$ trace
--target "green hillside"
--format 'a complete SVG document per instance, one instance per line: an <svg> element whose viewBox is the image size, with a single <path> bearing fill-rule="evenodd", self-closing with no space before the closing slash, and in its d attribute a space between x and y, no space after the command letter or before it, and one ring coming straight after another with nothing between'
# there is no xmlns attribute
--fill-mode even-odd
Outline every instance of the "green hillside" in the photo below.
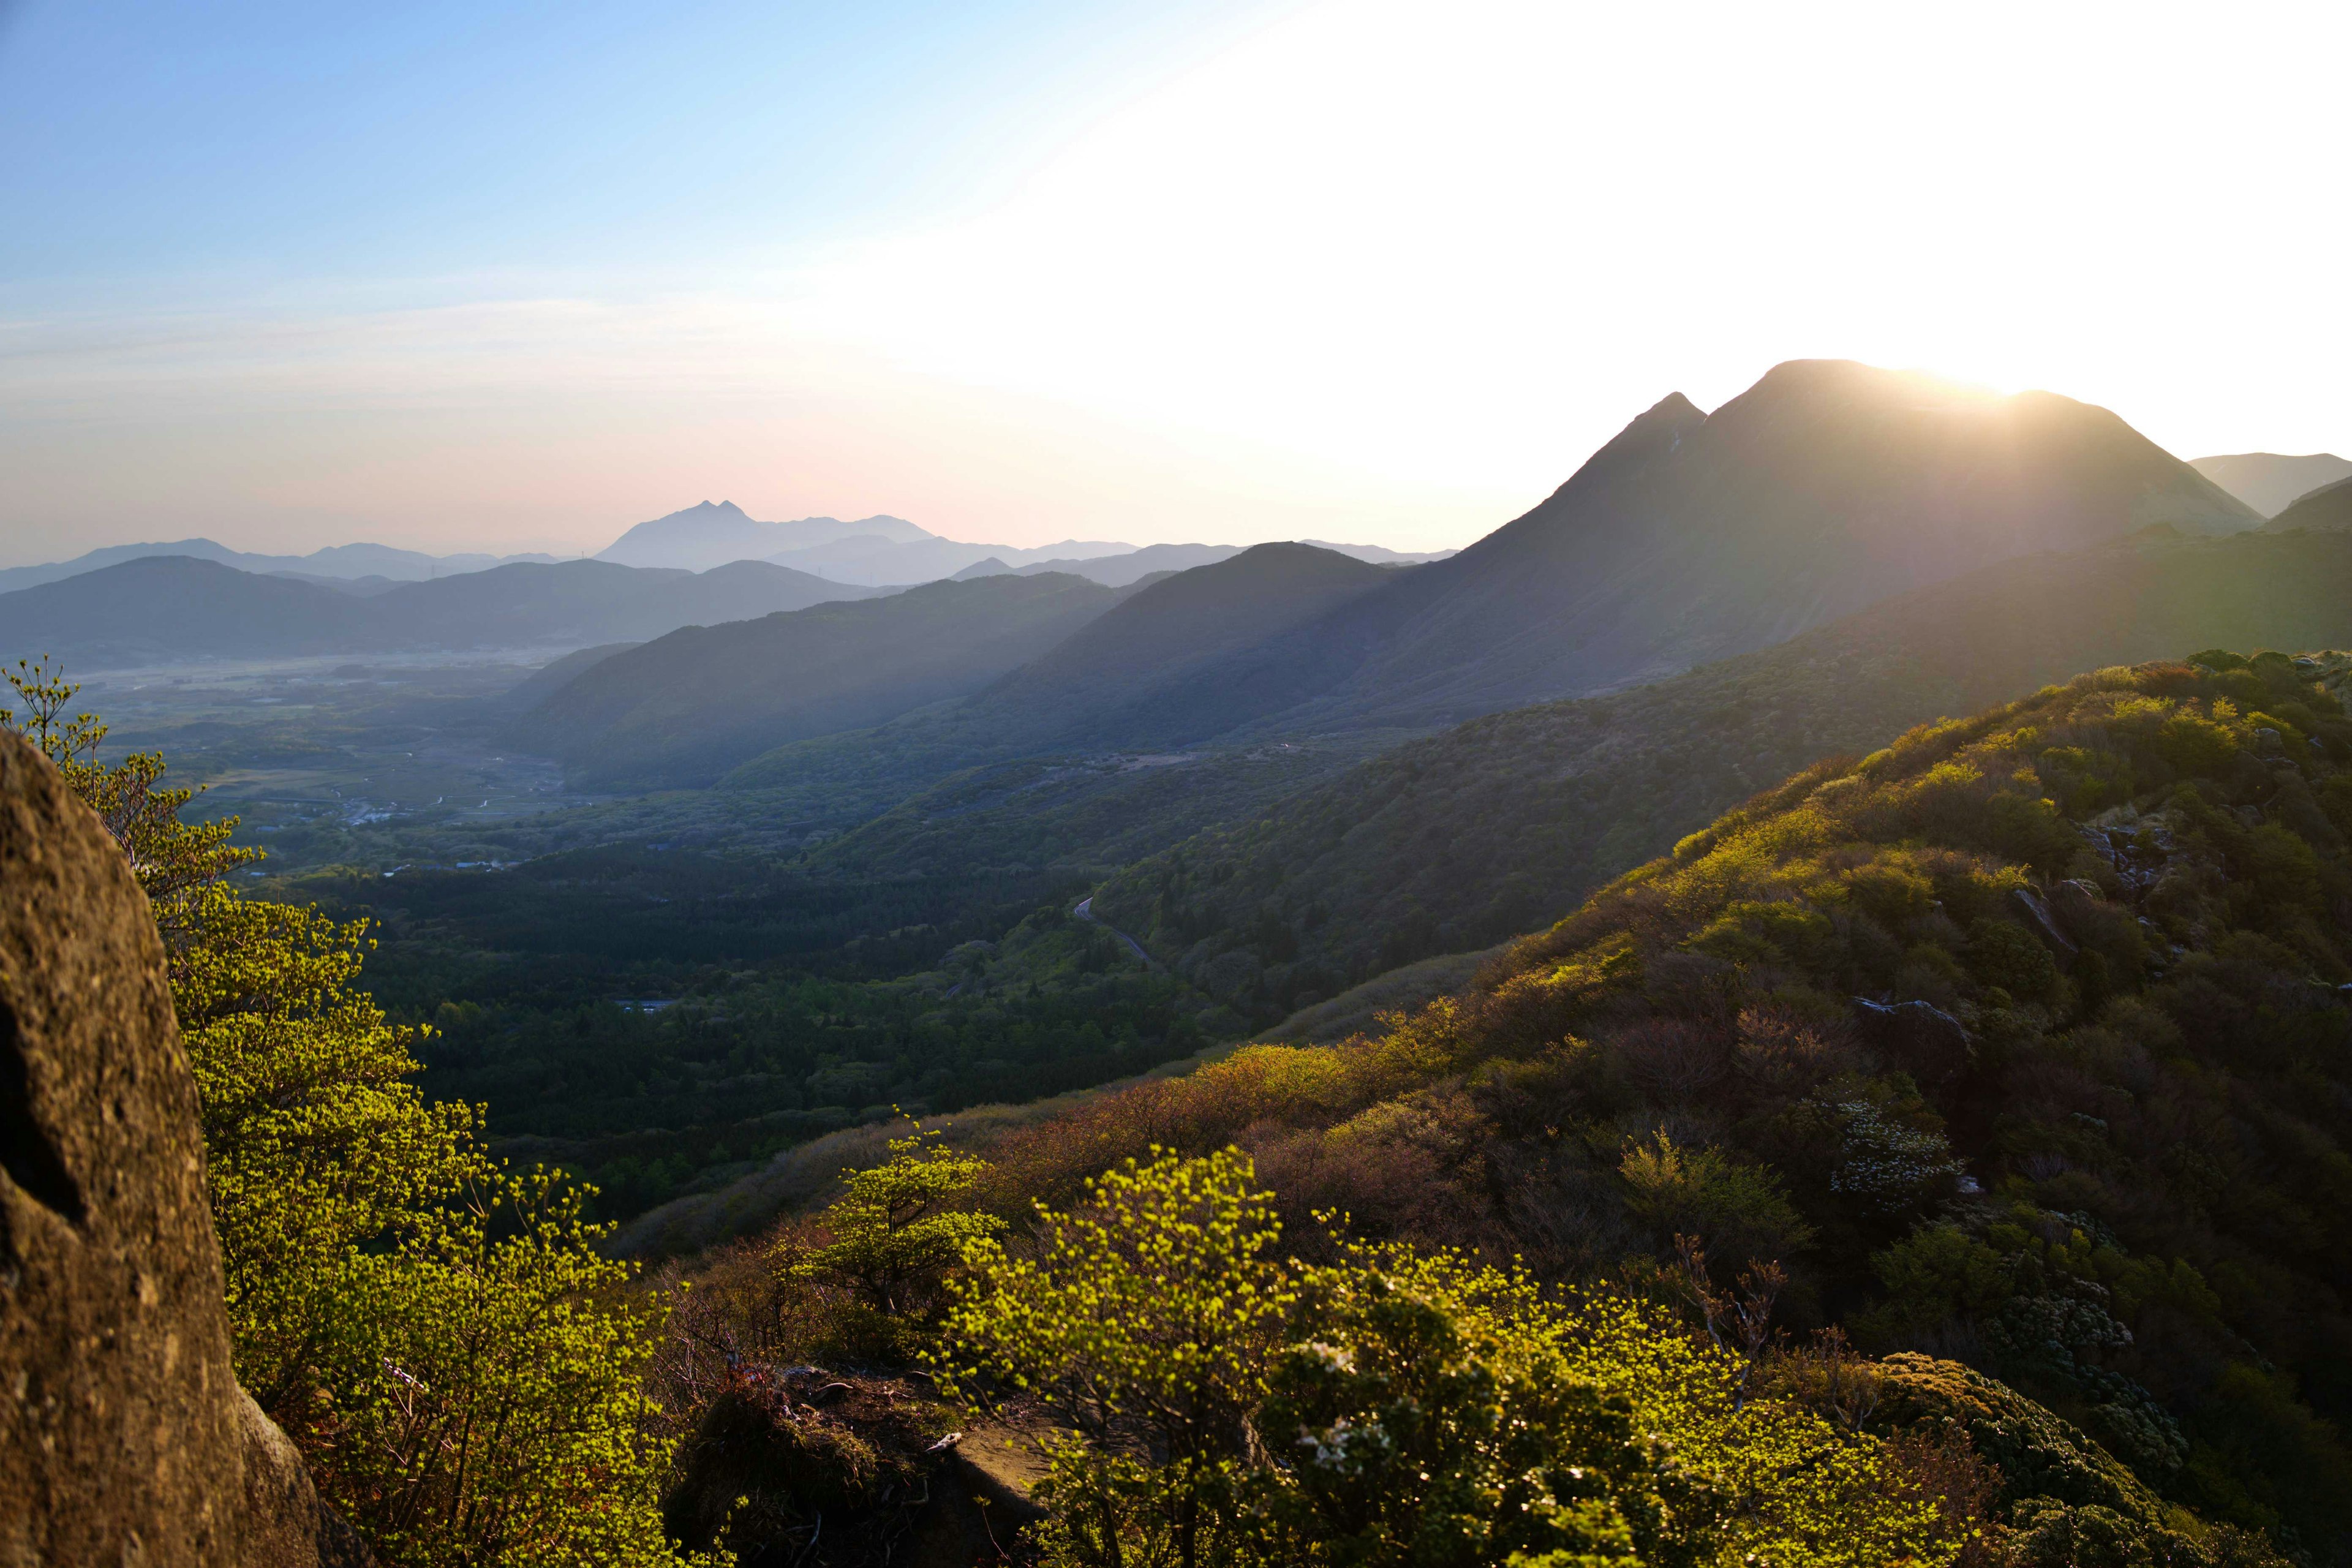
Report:
<svg viewBox="0 0 2352 1568"><path fill-rule="evenodd" d="M1628 692L1501 713L1405 746L1239 825L1213 831L1122 872L1098 889L1096 910L1231 1004L1267 1023L1403 963L1489 945L1567 911L1588 889L1649 857L1774 779L1824 755L1874 748L1906 727L2090 668L2201 646L2331 646L2352 642L2352 540L2307 532L2189 542L2154 534L2116 548L2015 561L1899 599L1773 648Z"/></svg>
<svg viewBox="0 0 2352 1568"><path fill-rule="evenodd" d="M1941 1373L1926 1379L1981 1411L1979 1439L2014 1445L2002 1465L2014 1520L2077 1515L2042 1563L2204 1561L2159 1533L2186 1525L2158 1499L2259 1531L2323 1563L2351 1561L2352 1274L2352 656L2214 655L2086 675L1971 718L1920 727L1870 757L1810 768L1617 879L1558 926L1516 943L1464 994L1339 1047L1255 1047L1192 1076L1093 1101L992 1149L1009 1191L1064 1193L1078 1173L1156 1144L1192 1152L1239 1140L1296 1226L1338 1209L1364 1234L1515 1255L1545 1279L1677 1279L1677 1237L1696 1242L1727 1299L1751 1260L1785 1266L1775 1320L1800 1333L1834 1323L1869 1352L1921 1352L1960 1361L2043 1404L2093 1466L2064 1484L2036 1472L2027 1430ZM2110 1555L2078 1555L2105 1529Z"/></svg>

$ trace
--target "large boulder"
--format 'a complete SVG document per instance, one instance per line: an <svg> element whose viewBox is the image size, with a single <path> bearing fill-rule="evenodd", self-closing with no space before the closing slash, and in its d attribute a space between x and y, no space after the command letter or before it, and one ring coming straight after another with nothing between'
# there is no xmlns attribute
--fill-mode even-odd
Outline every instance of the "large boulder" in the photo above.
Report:
<svg viewBox="0 0 2352 1568"><path fill-rule="evenodd" d="M154 922L120 849L45 759L14 735L0 731L0 1563L10 1564L310 1564L365 1560L348 1530L321 1506L291 1444L245 1395L232 1373L219 1255L207 1205L194 1087L180 1047Z"/></svg>

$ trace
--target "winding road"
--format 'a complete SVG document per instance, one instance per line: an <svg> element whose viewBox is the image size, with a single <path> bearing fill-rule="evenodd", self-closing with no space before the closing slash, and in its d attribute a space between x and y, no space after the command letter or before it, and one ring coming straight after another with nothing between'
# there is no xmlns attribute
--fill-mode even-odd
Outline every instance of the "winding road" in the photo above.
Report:
<svg viewBox="0 0 2352 1568"><path fill-rule="evenodd" d="M1097 924L1124 943L1147 967L1157 969L1159 965L1134 938L1099 920L1091 912L1092 894L1074 906L1072 912L1076 919L1086 922Z"/></svg>

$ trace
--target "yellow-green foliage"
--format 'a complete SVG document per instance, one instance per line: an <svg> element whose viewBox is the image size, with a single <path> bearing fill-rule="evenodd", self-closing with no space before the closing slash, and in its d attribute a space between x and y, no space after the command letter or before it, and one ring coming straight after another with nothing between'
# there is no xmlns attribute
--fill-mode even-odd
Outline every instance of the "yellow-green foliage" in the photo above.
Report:
<svg viewBox="0 0 2352 1568"><path fill-rule="evenodd" d="M1034 1247L1015 1254L992 1237L976 1243L966 1255L975 1278L948 1315L949 1371L953 1384L976 1391L989 1379L1036 1394L1079 1438L1056 1449L1048 1493L1058 1511L1053 1548L1069 1562L1115 1563L1140 1552L1145 1560L1223 1561L1237 1548L1242 1524L1237 1508L1246 1422L1264 1393L1265 1373L1295 1306L1296 1284L1279 1255L1269 1194L1255 1189L1248 1160L1230 1151L1202 1159L1127 1162L1090 1183L1085 1204L1066 1213L1037 1205Z"/></svg>
<svg viewBox="0 0 2352 1568"><path fill-rule="evenodd" d="M668 1446L642 1435L642 1381L660 1328L659 1311L633 1310L615 1298L633 1268L598 1257L603 1230L579 1221L580 1190L544 1173L500 1182L481 1195L442 1204L396 1253L353 1252L334 1284L328 1337L315 1353L324 1392L333 1397L331 1443L320 1451L332 1495L388 1563L637 1565L678 1562L654 1503L667 1467Z"/></svg>
<svg viewBox="0 0 2352 1568"><path fill-rule="evenodd" d="M917 1125L913 1132L887 1142L890 1158L881 1166L843 1173L846 1193L824 1212L825 1240L813 1247L792 1247L775 1261L791 1278L835 1281L849 1288L868 1309L886 1313L925 1316L940 1281L969 1247L1005 1228L999 1216L975 1212L961 1203L990 1168L987 1161L939 1145L940 1131Z"/></svg>
<svg viewBox="0 0 2352 1568"><path fill-rule="evenodd" d="M2339 1110L2352 1095L2352 660L2201 654L2191 662L2103 670L1979 715L1919 727L1870 755L1811 767L1612 883L1557 926L1517 942L1462 995L1391 1025L1386 1037L1305 1050L1259 1046L1186 1079L1105 1098L997 1151L1015 1191L1068 1194L1074 1175L1158 1143L1193 1153L1244 1143L1295 1225L1311 1209L1346 1210L1361 1233L1521 1257L1546 1281L1650 1278L1683 1234L1702 1243L1718 1295L1753 1264L1786 1269L1778 1321L1801 1332L1839 1316L1869 1352L1953 1348L2084 1432L2178 1510L2296 1543L2316 1562L2352 1563L2352 1457L2338 1346L2352 1342L2352 1149ZM1988 1504L2039 1552L2105 1527L2011 1475Z"/></svg>
<svg viewBox="0 0 2352 1568"><path fill-rule="evenodd" d="M333 922L313 909L247 900L219 884L193 894L173 994L197 1086L208 1183L222 1251L239 1378L268 1410L306 1427L327 1392L316 1385L318 1347L342 1331L338 1282L361 1251L419 1237L450 1194L497 1179L476 1142L470 1107L426 1104L413 1083L415 1030L394 1030L357 983L367 942L362 924Z"/></svg>
<svg viewBox="0 0 2352 1568"><path fill-rule="evenodd" d="M238 1379L299 1447L322 1495L393 1564L609 1565L677 1563L654 1505L667 1447L643 1436L640 1384L660 1327L658 1305L629 1306L619 1290L634 1270L597 1256L604 1230L580 1222L581 1190L549 1174L509 1175L479 1146L474 1109L426 1103L413 1083L416 1031L394 1028L359 984L366 926L238 896L219 879L257 854L227 842L236 819L190 826L177 817L193 793L160 788L163 760L143 753L109 766L97 759L105 727L89 715L63 718L75 689L39 668L7 675L28 712L22 725L123 847L157 916L205 1142L207 1186L221 1248Z"/></svg>
<svg viewBox="0 0 2352 1568"><path fill-rule="evenodd" d="M1308 1267L1280 1257L1280 1228L1245 1157L1230 1150L1193 1160L1163 1154L1107 1173L1069 1212L1040 1206L1034 1250L985 1240L967 1254L975 1276L948 1316L950 1365L966 1392L1009 1387L1038 1397L1076 1436L1055 1450L1048 1559L1063 1563L1535 1564L1870 1564L1948 1563L1957 1550L1933 1509L1886 1464L1878 1444L1794 1407L1740 1399L1738 1364L1643 1307L1603 1292L1560 1303L1522 1275L1400 1247L1342 1247L1340 1262Z"/></svg>

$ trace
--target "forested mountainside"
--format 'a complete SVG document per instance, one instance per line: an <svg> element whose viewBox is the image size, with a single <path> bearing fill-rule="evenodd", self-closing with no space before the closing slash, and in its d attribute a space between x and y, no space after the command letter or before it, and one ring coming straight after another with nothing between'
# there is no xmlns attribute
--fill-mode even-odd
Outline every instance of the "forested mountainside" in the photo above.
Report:
<svg viewBox="0 0 2352 1568"><path fill-rule="evenodd" d="M1868 1352L1930 1351L2014 1384L2103 1444L2137 1479L2063 1495L2066 1505L2116 1510L2114 1562L2162 1561L2163 1498L2275 1534L2318 1563L2347 1562L2352 1468L2339 1425L2352 1411L2352 728L2340 701L2352 659L2215 654L2085 676L1971 718L1920 727L1867 758L1811 767L1616 880L1559 926L1519 942L1465 994L1340 1047L1253 1047L1220 1064L1091 1102L992 1148L1006 1192L1053 1194L1125 1154L1243 1144L1297 1227L1317 1209L1347 1212L1360 1233L1517 1256L1546 1279L1626 1278L1627 1258L1674 1258L1678 1237L1700 1244L1720 1290L1754 1262L1785 1266L1776 1320L1799 1332L1834 1322Z"/></svg>
<svg viewBox="0 0 2352 1568"><path fill-rule="evenodd" d="M528 743L567 761L584 778L602 785L705 783L750 757L793 740L874 725L915 708L972 692L1054 647L1118 602L1119 592L1076 576L1052 574L937 583L865 603L824 605L725 625L691 626L599 662L557 690L526 717L519 732Z"/></svg>
<svg viewBox="0 0 2352 1568"><path fill-rule="evenodd" d="M2274 517L2268 527L2281 531L2297 529L2339 531L2352 531L2352 477L2330 483L2303 496Z"/></svg>
<svg viewBox="0 0 2352 1568"><path fill-rule="evenodd" d="M1513 1333L1614 1354L1652 1335L1624 1386L1644 1422L1660 1386L1749 1413L1751 1443L1817 1416L1853 1435L1846 1459L1790 1458L1778 1478L1842 1462L1877 1468L1872 1482L1811 1493L1804 1511L1856 1535L1776 1544L1759 1561L1965 1563L2024 1568L2351 1563L2352 1268L2352 657L2212 652L2100 671L1793 776L1614 881L1560 923L1514 943L1462 992L1335 1047L1253 1046L1189 1073L1022 1115L976 1118L960 1153L876 1139L837 1204L709 1263L697 1332L761 1336L774 1357L882 1359L934 1333L1022 1375L1048 1415L1069 1407L1061 1381L1099 1364L1115 1344L1213 1342L1237 1403L1278 1430L1452 1408L1456 1352L1495 1373L1490 1397L1515 1410ZM964 1246L965 1288L900 1273L887 1298L861 1279L876 1205L919 1190L943 1230L981 1238L1025 1215L1041 1239L1034 1253ZM1466 1459L1441 1444L1373 1491L1434 1509ZM836 1461L817 1457L761 1496L769 1529L800 1521ZM681 1496L719 1488L719 1438L755 1429L714 1405ZM1282 1507L1279 1455L1234 1455L1230 1485ZM1675 1313L1724 1381L1709 1394L1671 1367ZM1262 1339L1189 1302L1284 1300ZM1149 1468L1127 1480L1137 1507L1184 1493L1185 1472ZM1772 1532L1790 1517L1763 1483L1738 1527ZM1686 1450L1703 1487L1728 1479L1738 1462L1701 1441ZM1705 1489L1658 1542L1719 1562L1678 1531L1712 1516ZM1137 1256L1188 1260L1153 1289L1118 1271ZM1528 1441L1566 1440L1559 1413L1525 1407ZM1118 1429L1055 1462L1073 1483ZM1479 1258L1513 1260L1518 1282L1460 1274ZM1556 1366L1554 1383L1595 1375L1591 1361ZM845 1526L891 1506L870 1490ZM855 1410L843 1427L888 1438Z"/></svg>
<svg viewBox="0 0 2352 1568"><path fill-rule="evenodd" d="M2080 670L2200 646L2340 646L2352 641L2352 540L2308 532L2187 541L2155 533L2107 549L2018 560L1899 598L1777 647L1628 692L1501 713L1404 746L1236 826L1213 830L1118 874L1097 890L1094 910L1169 963L1263 1023L1423 956L1485 947L1562 913L1585 891L1654 854L1776 776L1840 751L1871 749L1911 724L1972 708Z"/></svg>
<svg viewBox="0 0 2352 1568"><path fill-rule="evenodd" d="M730 620L873 594L768 563L744 561L699 573L622 567L601 562L520 563L396 586L363 598L320 583L260 574L188 557L142 557L0 596L0 635L11 647L67 658L81 668L205 658L257 658L326 654L600 644L655 637L684 625Z"/></svg>
<svg viewBox="0 0 2352 1568"><path fill-rule="evenodd" d="M1112 612L990 687L970 705L970 721L984 730L1047 742L1072 736L1097 745L1180 744L1221 732L1232 725L1223 713L1167 711L1159 703L1161 689L1181 685L1195 670L1291 626L1307 624L1394 579L1396 573L1331 551L1298 543L1268 543L1142 587Z"/></svg>

